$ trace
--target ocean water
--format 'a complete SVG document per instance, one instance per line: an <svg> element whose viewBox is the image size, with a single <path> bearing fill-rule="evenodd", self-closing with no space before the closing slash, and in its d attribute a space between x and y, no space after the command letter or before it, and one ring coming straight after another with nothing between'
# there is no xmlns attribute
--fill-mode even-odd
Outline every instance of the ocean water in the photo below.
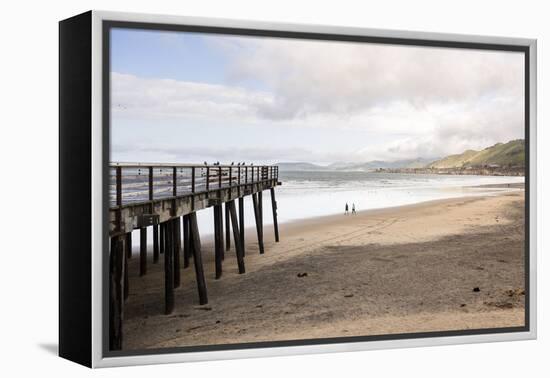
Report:
<svg viewBox="0 0 550 378"><path fill-rule="evenodd" d="M351 213L351 207L354 203L357 211L385 208L418 203L432 200L483 195L494 195L500 192L519 190L515 188L474 188L477 186L495 184L523 183L525 177L449 175L407 174L363 172L322 171L303 172L284 171L279 173L279 180L283 183L275 189L278 208L278 216L279 224L314 217L343 213L347 201ZM201 236L213 235L213 209L209 208L198 212L198 220ZM263 197L264 225L273 224L270 193L265 190ZM245 228L255 227L251 195L245 198ZM265 237L273 237L267 233Z"/></svg>
<svg viewBox="0 0 550 378"><path fill-rule="evenodd" d="M370 172L284 172L279 175L283 185L276 189L279 203L279 218L282 222L318 216L343 213L346 202L351 206L354 202L357 211L390 207L412 204L431 200L469 196L483 194L494 194L503 189L489 188L471 188L476 186L492 184L517 183L524 183L524 178L520 177L412 174L378 173Z"/></svg>

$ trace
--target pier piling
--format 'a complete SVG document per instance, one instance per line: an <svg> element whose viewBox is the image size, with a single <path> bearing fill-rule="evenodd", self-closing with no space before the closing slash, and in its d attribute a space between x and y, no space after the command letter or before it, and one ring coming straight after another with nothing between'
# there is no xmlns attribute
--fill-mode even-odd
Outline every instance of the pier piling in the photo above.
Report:
<svg viewBox="0 0 550 378"><path fill-rule="evenodd" d="M225 207L225 230L226 246L226 250L229 250L231 245L230 228L230 216L228 208L228 204L226 202Z"/></svg>
<svg viewBox="0 0 550 378"><path fill-rule="evenodd" d="M203 268L201 252L201 247L199 231L197 221L196 212L192 212L189 217L191 234L193 247L193 258L195 269L196 279L198 288L199 298L199 302L201 306L208 303L206 283L205 280Z"/></svg>
<svg viewBox="0 0 550 378"><path fill-rule="evenodd" d="M158 263L159 259L159 226L160 225L156 224L153 227L153 261L154 263Z"/></svg>
<svg viewBox="0 0 550 378"><path fill-rule="evenodd" d="M239 230L237 215L235 205L235 201L233 200L226 203L226 205L229 208L232 225L234 240L235 247L238 265L239 274L244 274L245 272L244 258L243 254L243 250L241 242L241 236Z"/></svg>
<svg viewBox="0 0 550 378"><path fill-rule="evenodd" d="M273 218L273 224L274 228L275 240L277 242L279 242L279 232L278 228L277 211L277 203L275 197L275 192L274 188L270 188L271 199Z"/></svg>
<svg viewBox="0 0 550 378"><path fill-rule="evenodd" d="M132 234L133 233L129 232L126 237L126 244L128 245L127 252L128 258L131 258L132 256Z"/></svg>
<svg viewBox="0 0 550 378"><path fill-rule="evenodd" d="M173 255L174 263L174 287L176 288L180 286L181 282L180 260L181 246L181 229L180 216L172 220L173 224L174 234L173 232L174 256Z"/></svg>
<svg viewBox="0 0 550 378"><path fill-rule="evenodd" d="M189 215L185 215L182 217L183 223L183 246L184 262L183 267L188 269L189 265L189 259L191 256L190 234L189 225Z"/></svg>
<svg viewBox="0 0 550 378"><path fill-rule="evenodd" d="M245 255L245 233L244 212L244 197L240 197L238 200L239 214L239 223L240 239L243 258Z"/></svg>
<svg viewBox="0 0 550 378"><path fill-rule="evenodd" d="M214 223L215 261L215 278L217 279L221 278L222 274L222 262L223 244L222 209L222 205L216 205L213 207Z"/></svg>
<svg viewBox="0 0 550 378"><path fill-rule="evenodd" d="M258 204L260 219L260 224L262 228L262 235L263 233L263 193L264 192L260 191L257 193L258 197Z"/></svg>
<svg viewBox="0 0 550 378"><path fill-rule="evenodd" d="M145 228L140 228L140 276L142 276L146 275L147 271L147 229Z"/></svg>
<svg viewBox="0 0 550 378"><path fill-rule="evenodd" d="M109 345L111 350L118 350L122 349L122 323L124 316L123 295L124 297L124 254L127 252L124 247L125 238L122 236L111 237L110 265L109 300Z"/></svg>
<svg viewBox="0 0 550 378"><path fill-rule="evenodd" d="M125 248L124 255L124 300L126 300L129 296L129 286L128 267L129 249L131 249L131 233L127 233L125 236L125 240L124 247Z"/></svg>
<svg viewBox="0 0 550 378"><path fill-rule="evenodd" d="M173 312L174 308L174 282L173 259L173 239L172 235L173 231L172 219L164 224L165 247L164 256L165 289L165 314L169 314Z"/></svg>
<svg viewBox="0 0 550 378"><path fill-rule="evenodd" d="M264 253L263 236L262 222L259 205L259 199L256 193L255 192L252 196L254 212L256 226L258 241L260 255Z"/></svg>
<svg viewBox="0 0 550 378"><path fill-rule="evenodd" d="M164 223L162 223L159 225L160 231L160 236L159 240L160 244L160 254L163 254L165 250L165 229L166 227Z"/></svg>

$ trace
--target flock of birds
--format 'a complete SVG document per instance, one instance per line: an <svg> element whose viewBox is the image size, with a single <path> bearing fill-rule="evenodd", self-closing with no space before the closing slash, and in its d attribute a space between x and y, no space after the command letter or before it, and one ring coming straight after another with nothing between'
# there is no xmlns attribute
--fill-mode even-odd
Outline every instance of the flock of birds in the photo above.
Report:
<svg viewBox="0 0 550 378"><path fill-rule="evenodd" d="M238 165L236 166L243 166L247 164L244 162L240 162L236 164ZM217 166L221 165L220 164L220 162L218 161L212 165ZM204 160L204 165L206 166L209 164L205 161ZM229 165L234 166L235 164L235 162L231 162L231 164ZM253 166L253 163L251 163L250 166Z"/></svg>
<svg viewBox="0 0 550 378"><path fill-rule="evenodd" d="M244 166L247 164L244 162L239 162L235 165L240 166ZM215 166L219 166L220 164L220 162L218 160L217 162L212 164ZM138 175L141 175L141 170L142 169L138 168ZM208 163L205 161L203 162L205 166L208 166ZM231 162L231 164L229 165L234 166L235 164L235 162ZM250 162L250 166L252 166L255 164L251 163ZM161 172L164 170L160 169L160 173Z"/></svg>

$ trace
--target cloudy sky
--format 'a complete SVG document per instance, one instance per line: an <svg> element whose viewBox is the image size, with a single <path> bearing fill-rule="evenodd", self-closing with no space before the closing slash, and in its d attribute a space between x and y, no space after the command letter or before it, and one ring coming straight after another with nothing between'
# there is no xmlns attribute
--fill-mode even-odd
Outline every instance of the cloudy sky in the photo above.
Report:
<svg viewBox="0 0 550 378"><path fill-rule="evenodd" d="M269 163L285 161L304 161L322 163L440 157L470 149L480 149L493 144L523 137L523 106L524 96L523 55L519 53L356 43L213 35L205 34L114 29L111 38L111 161L169 162L238 161Z"/></svg>

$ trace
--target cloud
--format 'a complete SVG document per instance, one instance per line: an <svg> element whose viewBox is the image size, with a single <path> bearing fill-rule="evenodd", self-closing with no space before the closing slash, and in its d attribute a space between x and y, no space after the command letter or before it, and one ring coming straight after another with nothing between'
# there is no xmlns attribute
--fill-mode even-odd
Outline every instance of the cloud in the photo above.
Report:
<svg viewBox="0 0 550 378"><path fill-rule="evenodd" d="M140 78L134 75L111 72L112 98L111 102L113 113L116 117L150 118L199 117L218 117L222 119L226 117L237 119L251 119L255 117L259 107L264 106L274 100L269 93L257 91L250 91L237 87L163 79Z"/></svg>
<svg viewBox="0 0 550 378"><path fill-rule="evenodd" d="M212 163L219 161L225 164L232 162L277 162L282 160L291 161L303 161L311 159L312 155L312 151L302 148L291 147L287 148L275 147L271 148L243 147L213 147L208 145L194 146L183 148L170 145L133 144L134 145L119 145L113 146L117 156L114 160L127 161L133 161L135 156L152 156L159 157L163 160L174 162L179 161L201 163L203 160ZM320 157L320 155L314 155L314 159ZM126 160L125 157L132 157Z"/></svg>
<svg viewBox="0 0 550 378"><path fill-rule="evenodd" d="M415 47L338 42L273 39L265 40L241 39L227 46L227 52L232 58L231 74L235 81L250 79L263 81L276 94L274 101L261 105L260 114L267 118L280 119L301 118L320 113L338 114L342 116L363 112L367 109L391 104L397 102L407 102L420 108L435 103L458 102L492 96L519 97L523 92L523 56L517 53L495 52L475 50Z"/></svg>
<svg viewBox="0 0 550 378"><path fill-rule="evenodd" d="M333 143L333 138L289 140L287 144L262 149L249 141L231 145L200 141L187 142L184 151L171 145L145 138L142 146L118 144L114 148L119 156L143 156L149 160L168 161L238 160L271 161L345 161L394 160L421 157L439 157L469 149L480 149L496 143L524 137L523 55L514 53L472 50L274 39L236 38L212 39L216 48L221 49L228 58L226 81L216 84L141 77L117 72L111 73L113 126L120 120L149 120L150 124L200 121L201 127L233 123L246 124L256 128L280 126L281 133L286 128L307 129L314 133L333 129L334 133L352 130L358 137L349 144Z"/></svg>

